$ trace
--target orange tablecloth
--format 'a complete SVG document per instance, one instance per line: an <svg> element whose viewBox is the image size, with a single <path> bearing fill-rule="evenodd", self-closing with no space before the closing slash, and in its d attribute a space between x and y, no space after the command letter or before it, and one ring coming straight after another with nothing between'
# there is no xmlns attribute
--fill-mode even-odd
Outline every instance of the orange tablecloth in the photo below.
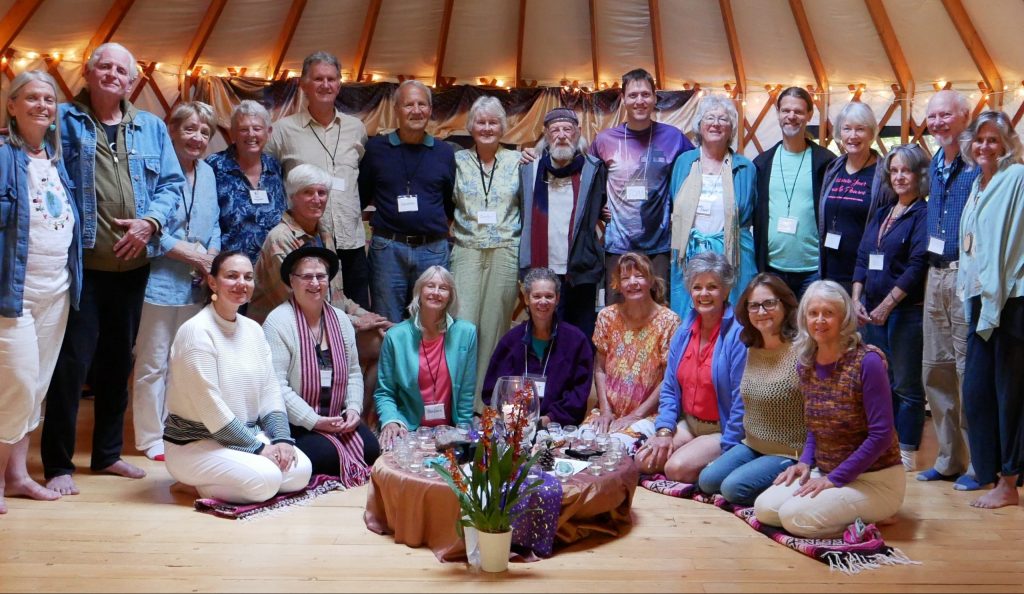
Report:
<svg viewBox="0 0 1024 594"><path fill-rule="evenodd" d="M396 542L413 547L428 546L440 561L465 560L465 543L456 534L456 521L459 515L458 500L440 477L430 478L409 473L398 466L388 453L379 458L371 470L364 521L368 529L380 534L393 534ZM563 485L563 496L556 536L557 543L566 544L576 542L596 532L617 536L624 527L631 525L630 506L640 476L632 459L624 458L616 470L596 477L584 472L573 476Z"/></svg>

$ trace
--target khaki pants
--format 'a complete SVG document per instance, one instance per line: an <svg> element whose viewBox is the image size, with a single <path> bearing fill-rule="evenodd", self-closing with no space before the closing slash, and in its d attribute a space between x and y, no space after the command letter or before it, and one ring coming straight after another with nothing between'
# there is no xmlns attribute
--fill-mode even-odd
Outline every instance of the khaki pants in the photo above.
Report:
<svg viewBox="0 0 1024 594"><path fill-rule="evenodd" d="M968 325L964 315L963 304L956 294L957 270L929 267L924 303L922 381L936 431L938 450L934 466L935 470L944 475L972 473L967 443L967 424L961 397L961 385L965 366Z"/></svg>

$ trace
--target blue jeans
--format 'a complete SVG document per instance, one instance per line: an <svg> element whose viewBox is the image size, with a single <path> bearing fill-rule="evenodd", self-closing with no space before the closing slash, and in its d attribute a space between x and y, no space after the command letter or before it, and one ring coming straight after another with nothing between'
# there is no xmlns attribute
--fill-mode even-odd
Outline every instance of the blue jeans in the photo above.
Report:
<svg viewBox="0 0 1024 594"><path fill-rule="evenodd" d="M922 379L923 337L923 309L921 305L895 307L883 326L867 325L863 332L865 341L881 349L888 360L888 373L892 392L896 427L901 450L917 451L920 446L925 417L925 400Z"/></svg>
<svg viewBox="0 0 1024 594"><path fill-rule="evenodd" d="M417 279L429 266L438 265L449 268L449 245L446 239L433 242L418 246L414 246L398 241L374 236L371 241L369 260L371 275L372 311L396 323L402 321L404 310L412 300L412 290Z"/></svg>
<svg viewBox="0 0 1024 594"><path fill-rule="evenodd" d="M1024 472L1024 378L1021 372L1024 367L1024 298L1007 299L1000 314L1000 323L987 341L980 338L976 332L981 305L979 298L971 298L970 303L970 317L967 343L966 370L963 380L962 390L971 458L979 484L988 484L997 481L997 473L1007 476L1018 475Z"/></svg>
<svg viewBox="0 0 1024 594"><path fill-rule="evenodd" d="M704 468L699 476L698 485L701 491L709 494L720 493L729 502L737 505L752 506L756 498L771 485L777 476L787 468L795 464L795 460L781 456L761 454L741 443L734 446Z"/></svg>

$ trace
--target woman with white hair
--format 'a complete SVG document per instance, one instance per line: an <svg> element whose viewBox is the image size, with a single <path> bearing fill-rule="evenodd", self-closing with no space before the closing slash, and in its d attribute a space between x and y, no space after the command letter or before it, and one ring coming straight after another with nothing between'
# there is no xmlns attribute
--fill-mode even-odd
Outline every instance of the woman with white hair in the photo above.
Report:
<svg viewBox="0 0 1024 594"><path fill-rule="evenodd" d="M897 201L891 186L885 185L885 174L882 167L877 167L882 157L871 147L877 135L878 125L872 109L860 101L847 103L836 118L833 126L839 135L838 142L845 152L830 164L824 175L818 217L818 233L821 240L819 256L821 278L836 281L851 293L854 272L860 240L869 222L873 220L876 211Z"/></svg>
<svg viewBox="0 0 1024 594"><path fill-rule="evenodd" d="M413 298L408 307L410 317L387 331L381 351L377 386L374 395L380 426L380 445L386 450L391 448L395 439L421 426L453 425L470 421L472 417L477 365L477 331L472 323L452 317L458 311L459 301L452 274L443 267L435 265L427 269L417 280L413 289Z"/></svg>
<svg viewBox="0 0 1024 594"><path fill-rule="evenodd" d="M455 207L452 235L455 243L451 256L451 268L460 297L460 312L463 319L474 324L479 329L477 383L483 383L489 359L499 340L510 327L512 313L517 300L518 254L521 230L519 152L501 147L500 140L508 128L505 111L498 98L484 95L475 101L469 111L467 128L474 141L474 148L456 152L456 181L453 196ZM474 408L482 411L483 401L478 397Z"/></svg>
<svg viewBox="0 0 1024 594"><path fill-rule="evenodd" d="M670 306L684 320L693 308L690 293L683 278L685 265L694 255L709 251L723 254L736 272L736 280L728 301L734 304L750 280L757 273L754 255L754 244L751 228L754 209L755 169L751 161L733 150L730 146L739 126L738 115L732 100L722 95L709 95L702 99L692 125L699 149L679 155L673 169L670 189L673 197L671 269L670 274Z"/></svg>
<svg viewBox="0 0 1024 594"><path fill-rule="evenodd" d="M232 146L207 158L207 162L214 170L217 187L223 250L241 250L255 263L264 240L269 231L279 223L286 208L286 197L281 168L277 160L263 151L272 130L270 113L256 101L244 100L232 111L230 132Z"/></svg>
<svg viewBox="0 0 1024 594"><path fill-rule="evenodd" d="M57 90L54 78L42 71L25 71L13 79L6 105L9 122L9 137L0 143L0 245L4 251L0 261L0 378L0 515L7 512L4 495L54 501L61 493L36 484L27 471L28 436L40 424L43 403L60 351L71 306L78 308L82 274L81 223L61 157L61 140L57 119Z"/></svg>
<svg viewBox="0 0 1024 594"><path fill-rule="evenodd" d="M864 344L857 330L857 316L851 299L844 289L833 281L815 281L806 291L799 306L797 348L799 352L797 370L804 399L804 412L807 437L798 463L784 470L754 504L756 516L764 524L783 527L793 535L809 538L837 537L858 517L866 523L882 522L896 514L903 502L906 482L895 432L890 388L884 355L876 348Z"/></svg>

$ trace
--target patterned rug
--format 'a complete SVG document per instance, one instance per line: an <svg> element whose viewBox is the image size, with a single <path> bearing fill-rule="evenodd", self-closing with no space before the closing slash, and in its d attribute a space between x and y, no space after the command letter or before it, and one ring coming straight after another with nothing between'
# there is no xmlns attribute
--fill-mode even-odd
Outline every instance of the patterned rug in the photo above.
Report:
<svg viewBox="0 0 1024 594"><path fill-rule="evenodd" d="M796 537L779 528L762 524L755 516L754 508L731 504L720 495L705 495L695 485L668 480L663 474L642 476L641 486L654 492L714 505L737 516L754 529L778 543L804 554L848 575L852 575L868 569L876 569L884 565L920 564L910 559L898 549L886 545L876 530L873 535L867 534L865 539L856 543L848 543L843 538L817 539Z"/></svg>
<svg viewBox="0 0 1024 594"><path fill-rule="evenodd" d="M197 511L228 519L247 520L263 517L277 513L288 507L307 504L319 496L334 490L344 490L344 487L337 477L321 474L312 476L309 484L302 490L286 494L278 495L265 502L252 504L235 504L212 498L199 498L194 503L194 507Z"/></svg>

